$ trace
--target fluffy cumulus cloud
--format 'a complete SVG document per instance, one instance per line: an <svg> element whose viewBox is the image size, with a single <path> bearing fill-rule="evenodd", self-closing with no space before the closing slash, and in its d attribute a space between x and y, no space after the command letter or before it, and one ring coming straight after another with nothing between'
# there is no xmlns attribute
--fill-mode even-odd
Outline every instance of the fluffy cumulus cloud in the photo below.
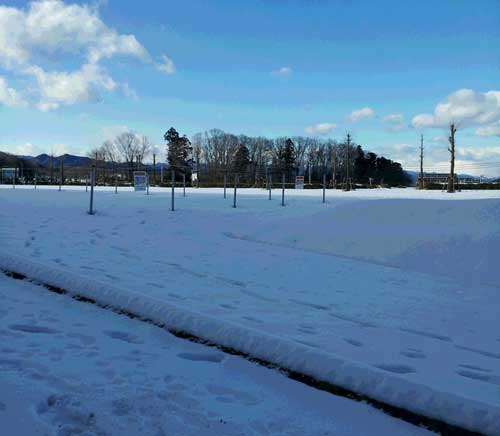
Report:
<svg viewBox="0 0 500 436"><path fill-rule="evenodd" d="M271 72L271 76L275 77L286 78L291 76L293 72L291 68L286 66L285 66Z"/></svg>
<svg viewBox="0 0 500 436"><path fill-rule="evenodd" d="M311 126L305 128L305 132L312 135L325 135L331 132L336 128L336 124L332 123L321 123Z"/></svg>
<svg viewBox="0 0 500 436"><path fill-rule="evenodd" d="M406 127L403 115L399 114L390 114L386 116L384 116L382 120L386 129L386 130L394 132L404 130Z"/></svg>
<svg viewBox="0 0 500 436"><path fill-rule="evenodd" d="M38 108L43 111L53 110L57 108L61 105L71 105L83 102L91 102L100 101L100 90L111 91L117 88L117 84L96 64L85 64L79 70L72 72L46 72L38 66L27 67L26 72L34 77L37 83L39 92L41 99L38 104Z"/></svg>
<svg viewBox="0 0 500 436"><path fill-rule="evenodd" d="M365 107L360 109L352 111L348 118L349 121L354 122L360 121L366 119L371 119L375 117L375 112L372 108L368 107Z"/></svg>
<svg viewBox="0 0 500 436"><path fill-rule="evenodd" d="M109 27L101 20L97 6L82 4L68 4L61 0L40 0L29 3L26 9L0 6L0 67L11 74L31 78L36 85L34 94L39 98L35 105L42 110L52 110L64 105L99 100L100 92L109 92L119 88L127 95L132 94L127 84L117 84L99 64L101 60L119 56L132 57L142 62L153 63L150 54L137 40L134 35L121 34ZM68 57L72 63L78 62L80 66L74 71L45 71L38 61L48 56ZM174 72L173 62L164 56L160 64L164 71Z"/></svg>
<svg viewBox="0 0 500 436"><path fill-rule="evenodd" d="M469 89L461 89L452 93L443 101L437 104L432 114L426 113L420 114L415 116L412 121L413 126L417 128L437 127L439 128L446 127L451 123L456 123L460 128L477 127L476 134L483 136L491 136L499 134L500 111L500 91L476 92Z"/></svg>

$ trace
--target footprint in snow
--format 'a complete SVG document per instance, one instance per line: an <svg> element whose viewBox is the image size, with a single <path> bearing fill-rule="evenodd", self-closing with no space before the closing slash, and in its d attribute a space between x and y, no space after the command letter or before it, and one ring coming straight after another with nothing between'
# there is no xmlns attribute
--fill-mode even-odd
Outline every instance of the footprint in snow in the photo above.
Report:
<svg viewBox="0 0 500 436"><path fill-rule="evenodd" d="M400 354L406 357L414 359L425 359L427 356L423 353L419 351L407 350L409 351L404 351L400 352Z"/></svg>
<svg viewBox="0 0 500 436"><path fill-rule="evenodd" d="M468 370L459 370L458 369L457 374L463 377L474 380L481 381L493 384L500 385L500 378L499 376L495 376L481 372L481 373Z"/></svg>
<svg viewBox="0 0 500 436"><path fill-rule="evenodd" d="M8 327L12 330L19 331L27 333L32 333L36 334L40 333L45 334L51 334L58 333L58 330L43 326L26 324L13 324Z"/></svg>
<svg viewBox="0 0 500 436"><path fill-rule="evenodd" d="M182 353L176 354L179 358L192 361L197 361L215 363L219 363L223 361L225 357L222 353L214 353L207 352L203 353Z"/></svg>
<svg viewBox="0 0 500 436"><path fill-rule="evenodd" d="M118 331L106 330L108 331L103 331L104 334L114 339L115 339L130 343L141 344L142 342L138 337L132 334L126 332Z"/></svg>
<svg viewBox="0 0 500 436"><path fill-rule="evenodd" d="M458 366L462 368L488 373L493 372L489 369L487 369L479 367L474 365L464 364L459 364Z"/></svg>
<svg viewBox="0 0 500 436"><path fill-rule="evenodd" d="M364 344L360 341L355 340L353 339L347 338L343 338L343 340L347 343L356 347L363 347Z"/></svg>
<svg viewBox="0 0 500 436"><path fill-rule="evenodd" d="M377 365L373 365L377 368L390 372L400 374L404 374L415 373L416 369L410 366L401 364L381 364Z"/></svg>

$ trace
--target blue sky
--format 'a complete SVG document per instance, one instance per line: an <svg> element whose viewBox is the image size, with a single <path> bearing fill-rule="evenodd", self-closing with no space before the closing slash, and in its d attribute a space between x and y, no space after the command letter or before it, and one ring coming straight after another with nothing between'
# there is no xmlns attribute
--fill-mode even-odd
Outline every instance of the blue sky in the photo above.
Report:
<svg viewBox="0 0 500 436"><path fill-rule="evenodd" d="M125 128L148 135L152 141L162 147L162 134L172 125L187 135L215 127L235 133L274 136L311 135L341 139L349 130L366 149L375 150L413 167L420 133L425 134L429 160L437 167L446 160L446 125L453 120L461 126L457 138L465 170L500 158L500 1L466 0L404 2L398 1L205 1L197 0L146 2L127 0L99 2L64 2L60 0L29 2L0 0L0 53L0 149L13 152L66 151L82 153Z"/></svg>

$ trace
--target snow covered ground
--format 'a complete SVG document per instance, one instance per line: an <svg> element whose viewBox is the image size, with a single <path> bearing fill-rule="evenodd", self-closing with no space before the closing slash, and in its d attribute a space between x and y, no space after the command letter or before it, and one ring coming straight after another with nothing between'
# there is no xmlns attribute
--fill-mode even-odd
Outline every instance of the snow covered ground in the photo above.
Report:
<svg viewBox="0 0 500 436"><path fill-rule="evenodd" d="M291 380L276 371L257 366L239 357L227 355L214 349L176 338L163 329L52 293L31 283L18 281L0 274L0 412L1 434L6 436L65 435L222 435L336 435L341 436L382 434L424 436L432 433L387 416L369 406L325 393Z"/></svg>
<svg viewBox="0 0 500 436"><path fill-rule="evenodd" d="M500 192L489 191L450 194L409 190L376 190L347 193L327 191L328 204L322 205L320 191L287 191L286 207L279 206L279 192L274 190L272 202L262 190L239 190L238 208L232 209L230 190L225 201L220 190L187 190L187 197L176 197L177 212L170 212L169 190L153 189L150 196L123 190L117 195L102 187L96 192L96 216L87 216L88 195L80 189L0 189L0 251L13 254L75 277L88 278L162 302L197 313L242 332L238 345L246 351L255 351L323 379L405 408L492 435L500 433L500 335L495 328L498 316L500 272L493 262L500 243ZM258 335L275 338L275 350L259 350ZM220 331L206 329L207 340L222 339ZM287 350L295 350L287 356L280 356L280 346ZM228 345L238 344L237 338L226 338ZM129 303L139 305L137 297Z"/></svg>

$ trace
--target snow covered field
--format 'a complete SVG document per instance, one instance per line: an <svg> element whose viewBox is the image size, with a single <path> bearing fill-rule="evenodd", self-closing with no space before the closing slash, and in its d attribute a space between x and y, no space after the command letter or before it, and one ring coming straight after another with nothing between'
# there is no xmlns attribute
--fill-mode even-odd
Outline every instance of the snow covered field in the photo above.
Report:
<svg viewBox="0 0 500 436"><path fill-rule="evenodd" d="M295 382L274 371L253 364L241 358L224 354L211 348L179 339L162 329L51 293L31 283L17 281L0 274L0 421L2 435L30 436L46 434L126 435L298 435L312 434L333 435L372 435L374 429L385 435L431 435L426 431L387 416L366 405L330 395Z"/></svg>
<svg viewBox="0 0 500 436"><path fill-rule="evenodd" d="M151 303L187 310L218 323L218 328L191 332L266 359L387 402L455 424L492 435L500 433L500 334L496 328L498 315L500 272L493 262L500 243L500 192L461 192L454 195L410 190L377 190L348 193L327 191L328 204L322 205L320 191L287 192L287 207L280 207L278 190L269 202L265 190L239 190L238 209L231 208L231 195L224 201L220 190L188 190L186 198L176 197L177 212L170 212L169 191L153 189L150 195L123 191L118 194L100 187L96 194L96 216L87 216L88 195L80 189L50 190L51 189L0 189L0 263L16 265L9 253L21 257L25 266L34 261L39 275L47 274L47 278L81 285L75 292L84 293L86 277L103 285L87 285L88 290L114 288L105 298L114 296L119 304L142 305L138 293ZM119 289L132 292L119 303ZM230 337L236 330L240 337Z"/></svg>

